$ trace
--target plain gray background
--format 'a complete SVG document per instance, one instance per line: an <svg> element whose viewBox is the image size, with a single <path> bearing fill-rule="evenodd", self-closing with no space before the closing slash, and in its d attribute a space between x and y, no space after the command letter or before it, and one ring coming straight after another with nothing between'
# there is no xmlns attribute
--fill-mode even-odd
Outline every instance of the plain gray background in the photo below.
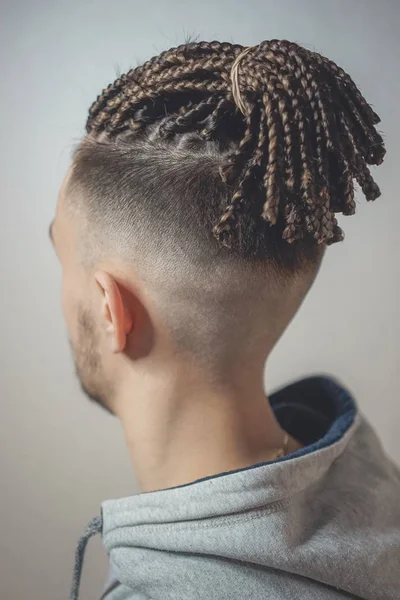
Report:
<svg viewBox="0 0 400 600"><path fill-rule="evenodd" d="M373 171L384 195L369 205L360 194L356 216L340 219L346 234L346 241L329 249L319 278L300 312L271 358L266 383L269 391L299 376L321 372L333 374L349 387L376 428L388 453L400 461L398 381L399 365L399 239L400 205L398 197L399 162L399 1L356 0L168 1L105 0L31 1L1 2L1 134L0 307L1 313L0 524L0 596L2 600L60 600L68 596L76 540L91 517L99 513L101 500L138 493L119 423L84 398L74 375L60 304L60 268L48 239L48 226L53 217L57 193L70 159L71 148L83 133L88 107L103 88L121 73L196 33L200 40L232 41L248 45L270 38L286 38L321 52L347 69L380 116L388 150L384 165ZM83 575L82 600L95 600L104 584L108 567L99 537L89 543Z"/></svg>

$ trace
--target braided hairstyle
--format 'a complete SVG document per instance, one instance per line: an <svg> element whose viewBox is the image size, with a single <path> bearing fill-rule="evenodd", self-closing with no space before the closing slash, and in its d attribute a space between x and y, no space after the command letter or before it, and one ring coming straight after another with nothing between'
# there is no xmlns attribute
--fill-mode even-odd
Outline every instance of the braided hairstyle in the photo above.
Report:
<svg viewBox="0 0 400 600"><path fill-rule="evenodd" d="M186 136L195 136L199 146L211 144L220 158L216 164L217 175L226 194L212 225L212 231L220 246L240 249L245 246L249 230L259 240L247 246L252 253L262 256L262 246L268 243L297 246L302 244L329 245L344 239L334 213L351 215L355 213L354 180L358 183L368 201L375 200L381 193L367 165L381 165L385 152L383 140L375 127L380 120L347 73L327 58L286 40L268 40L246 50L240 45L216 42L188 43L164 52L118 78L102 92L90 108L86 128L89 138L108 140L110 144L121 138L139 143L150 134L161 144L176 144Z"/></svg>

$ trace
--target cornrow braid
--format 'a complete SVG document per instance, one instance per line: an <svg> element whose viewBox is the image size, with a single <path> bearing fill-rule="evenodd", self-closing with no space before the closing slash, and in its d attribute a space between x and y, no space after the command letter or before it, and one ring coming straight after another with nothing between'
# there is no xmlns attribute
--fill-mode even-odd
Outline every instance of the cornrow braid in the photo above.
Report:
<svg viewBox="0 0 400 600"><path fill-rule="evenodd" d="M213 233L222 245L231 247L235 239L242 240L243 215L252 214L267 226L279 230L279 236L290 243L309 237L319 244L332 244L344 238L334 213L355 214L354 179L358 183L368 200L375 200L381 193L367 166L381 164L385 154L384 140L375 127L380 121L349 75L329 59L286 40L268 40L250 48L216 41L184 44L164 52L125 74L108 86L90 107L86 130L93 138L101 134L114 138L125 132L137 137L156 125L159 139L167 141L188 134L197 135L205 144L215 142L220 153L219 173L228 194L226 203L213 227Z"/></svg>
<svg viewBox="0 0 400 600"><path fill-rule="evenodd" d="M199 103L199 104L192 108L189 108L183 111L177 116L173 116L166 120L160 125L159 132L160 136L165 138L181 133L192 131L197 128L201 128L201 124L213 111L218 101L218 94L213 94Z"/></svg>

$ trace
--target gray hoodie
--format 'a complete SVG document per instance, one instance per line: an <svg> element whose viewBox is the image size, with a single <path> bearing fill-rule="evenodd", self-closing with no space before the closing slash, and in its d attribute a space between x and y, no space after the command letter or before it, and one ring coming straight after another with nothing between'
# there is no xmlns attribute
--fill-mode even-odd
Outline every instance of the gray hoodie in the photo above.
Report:
<svg viewBox="0 0 400 600"><path fill-rule="evenodd" d="M329 377L312 377L297 382L271 395L270 402L282 427L304 444L304 448L286 457L245 468L204 478L181 486L103 502L101 516L93 519L78 544L71 598L77 599L84 551L88 538L100 531L110 559L110 575L103 596L104 600L262 600L330 600L348 598L379 600L400 600L400 472L384 452L374 432L347 391Z"/></svg>

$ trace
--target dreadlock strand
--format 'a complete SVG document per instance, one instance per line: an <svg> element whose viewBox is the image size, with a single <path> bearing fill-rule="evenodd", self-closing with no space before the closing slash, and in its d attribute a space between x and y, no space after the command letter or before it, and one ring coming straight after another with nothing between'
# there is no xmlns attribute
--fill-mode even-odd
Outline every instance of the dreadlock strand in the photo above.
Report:
<svg viewBox="0 0 400 600"><path fill-rule="evenodd" d="M314 177L315 183L315 194L314 203L315 207L313 211L307 210L306 224L308 230L319 243L324 243L333 236L332 214L330 211L330 197L328 179L328 173L326 151L322 133L323 127L323 119L321 113L322 98L316 94L317 85L314 76L314 71L312 63L307 67L302 57L299 53L294 56L295 62L300 70L302 75L299 80L305 95L308 99L309 107L309 128L312 129L312 145L315 149L316 156ZM326 137L326 129L324 133Z"/></svg>
<svg viewBox="0 0 400 600"><path fill-rule="evenodd" d="M278 161L279 161L279 141L278 118L278 113L271 95L265 92L263 99L266 115L266 119L268 134L268 164L264 179L264 184L266 191L266 200L263 208L262 217L273 225L276 223L281 192L280 177Z"/></svg>
<svg viewBox="0 0 400 600"><path fill-rule="evenodd" d="M355 214L354 179L358 182L367 200L373 200L381 194L366 165L380 165L386 152L382 137L375 127L380 120L347 73L330 60L286 40L269 40L250 48L216 41L184 44L164 52L118 78L99 95L90 107L86 126L87 132L94 136L104 133L114 138L127 130L134 136L146 132L151 125L158 124L157 135L166 144L183 135L197 132L206 141L212 140L220 154L220 175L226 186L228 203L213 230L221 244L231 247L237 237L241 246L243 224L240 216L246 214L280 230L280 236L290 243L310 237L320 244L332 244L344 238L334 213ZM239 98L233 95L232 71L236 67L236 74ZM259 199L262 204L261 214L257 212Z"/></svg>
<svg viewBox="0 0 400 600"><path fill-rule="evenodd" d="M252 166L250 161L244 174L235 190L230 203L213 230L214 234L225 246L230 247L231 241L230 241L232 229L237 221L239 216L243 209L246 198L244 191L252 171ZM230 180L237 178L242 171L245 161L249 156L254 147L254 137L252 133L255 126L255 122L261 120L255 106L248 105L248 113L246 118L247 124L245 134L240 143L238 153L227 159L230 161L220 169L220 173L221 177L227 177L226 169L232 168L237 171L234 175L231 171L229 175Z"/></svg>
<svg viewBox="0 0 400 600"><path fill-rule="evenodd" d="M346 89L350 91L356 100L364 120L372 127L380 122L379 116L374 112L372 108L367 102L349 75L340 67L336 63L317 53L313 53L314 59L321 65L323 65L328 72L333 74L342 93L346 93Z"/></svg>
<svg viewBox="0 0 400 600"><path fill-rule="evenodd" d="M355 166L355 175L357 182L360 186L368 202L369 201L375 201L381 194L380 189L373 179L364 157L362 155L360 150L357 145L350 127L346 118L342 116L341 123L349 141L349 147L352 154L352 158ZM351 212L344 212L344 214L354 214Z"/></svg>
<svg viewBox="0 0 400 600"><path fill-rule="evenodd" d="M243 137L240 141L237 151L229 155L228 156L225 162L220 168L219 172L224 183L230 184L234 182L243 170L244 164L250 153L254 145L253 122L255 114L252 105L248 105L249 111L246 117L246 129Z"/></svg>
<svg viewBox="0 0 400 600"><path fill-rule="evenodd" d="M127 79L127 75L123 75L118 78L112 83L108 85L92 104L89 109L88 119L94 118L104 107L108 102L120 93L126 83Z"/></svg>

